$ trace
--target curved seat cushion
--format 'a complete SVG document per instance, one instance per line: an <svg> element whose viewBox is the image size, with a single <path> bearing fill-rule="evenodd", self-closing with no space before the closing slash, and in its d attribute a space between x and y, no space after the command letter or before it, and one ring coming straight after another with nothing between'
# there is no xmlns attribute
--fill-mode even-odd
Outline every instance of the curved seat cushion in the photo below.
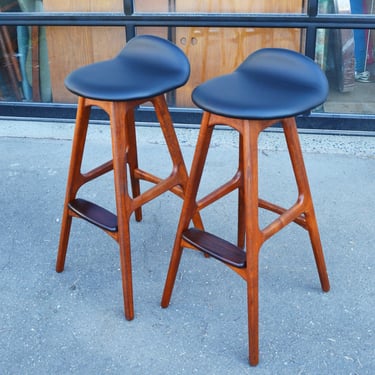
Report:
<svg viewBox="0 0 375 375"><path fill-rule="evenodd" d="M107 101L123 101L148 98L164 93L181 86L188 80L190 73L190 66L186 56L177 46L166 40L155 36L141 35L130 40L123 49L115 58L95 63L79 68L68 75L65 80L66 87L75 94L88 98Z"/></svg>
<svg viewBox="0 0 375 375"><path fill-rule="evenodd" d="M275 48L265 48L250 54L247 58L233 73L217 77L207 81L195 88L192 94L193 102L199 107L209 112L228 117L247 119L273 119L291 117L305 112L318 106L326 100L328 93L328 83L326 77L317 64L307 57L291 50Z"/></svg>

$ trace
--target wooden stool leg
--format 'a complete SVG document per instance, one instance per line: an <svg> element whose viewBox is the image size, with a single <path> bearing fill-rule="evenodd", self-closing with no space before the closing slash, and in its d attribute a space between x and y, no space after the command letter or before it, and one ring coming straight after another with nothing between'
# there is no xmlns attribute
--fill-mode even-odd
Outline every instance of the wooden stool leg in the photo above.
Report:
<svg viewBox="0 0 375 375"><path fill-rule="evenodd" d="M162 132L164 137L174 166L179 169L178 173L180 173L183 184L186 185L187 179L187 172L180 147L178 141L173 125L173 124L164 95L159 96L154 98L153 102L155 109L156 114L158 118Z"/></svg>
<svg viewBox="0 0 375 375"><path fill-rule="evenodd" d="M114 179L118 227L118 241L120 254L120 258L124 304L124 309L126 320L132 320L134 316L133 294L132 279L131 249L129 223L131 213L129 210L131 199L128 194L127 170L126 166L128 161L126 152L128 145L126 125L126 103L118 102L113 102L111 105L111 111L110 118L112 145Z"/></svg>
<svg viewBox="0 0 375 375"><path fill-rule="evenodd" d="M70 232L72 219L68 206L68 203L74 199L78 190L81 185L81 167L89 120L91 107L86 105L86 99L81 97L79 99L76 119L76 123L73 138L71 156L66 189L60 236L58 252L56 264L56 272L62 272L64 268Z"/></svg>
<svg viewBox="0 0 375 375"><path fill-rule="evenodd" d="M165 141L172 159L173 167L176 168L175 172L179 175L178 179L180 183L183 193L186 189L188 179L188 175L187 170L180 147L175 131L173 124L164 95L159 96L154 98L153 102L155 109ZM195 226L200 229L203 229L203 224L199 213L198 212L193 215L193 221Z"/></svg>
<svg viewBox="0 0 375 375"><path fill-rule="evenodd" d="M208 113L204 113L193 160L191 168L191 174L186 186L185 195L174 244L168 272L162 297L161 306L164 308L168 307L176 277L182 253L183 252L182 239L183 232L188 228L190 222L194 216L197 208L196 201L197 194L209 146L212 135L213 127L208 125L210 116Z"/></svg>
<svg viewBox="0 0 375 375"><path fill-rule="evenodd" d="M127 158L129 169L130 178L132 190L132 194L133 198L137 197L141 194L140 187L140 181L135 175L135 170L138 169L138 161L137 144L135 124L134 113L134 108L127 110L125 122L126 120L126 138L128 143ZM138 222L142 220L142 207L135 208L135 218Z"/></svg>
<svg viewBox="0 0 375 375"><path fill-rule="evenodd" d="M309 212L305 214L306 218L306 221L311 242L314 254L316 264L318 271L319 276L322 289L324 292L328 292L330 289L330 285L327 271L322 247L319 232L316 218L315 213L313 207Z"/></svg>
<svg viewBox="0 0 375 375"><path fill-rule="evenodd" d="M244 121L244 125L242 130L243 138L243 163L244 191L245 220L246 242L246 271L247 291L248 313L248 329L249 351L249 361L252 366L258 365L259 360L259 308L258 285L259 269L258 264L259 252L263 242L263 237L259 228L258 205L258 136L262 128L257 126L257 122Z"/></svg>
<svg viewBox="0 0 375 375"><path fill-rule="evenodd" d="M244 200L245 202L244 194L243 177L244 179L243 166L243 137L241 133L239 133L239 164L238 169L241 174L241 181L240 185L238 189L238 221L237 244L238 248L244 248L245 244L245 221L246 215L244 207Z"/></svg>
<svg viewBox="0 0 375 375"><path fill-rule="evenodd" d="M310 238L318 271L322 289L323 291L328 292L330 288L329 281L322 248L319 232L309 185L301 148L296 125L294 117L283 120L283 124L284 132L297 184L300 196L304 199L306 208L305 215L306 223Z"/></svg>

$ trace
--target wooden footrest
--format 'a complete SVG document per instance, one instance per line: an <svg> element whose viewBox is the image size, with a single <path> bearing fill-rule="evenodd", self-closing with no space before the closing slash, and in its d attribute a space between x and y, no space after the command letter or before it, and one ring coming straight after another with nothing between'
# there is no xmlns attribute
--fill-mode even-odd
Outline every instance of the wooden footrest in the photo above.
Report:
<svg viewBox="0 0 375 375"><path fill-rule="evenodd" d="M246 252L240 248L227 241L207 232L194 228L190 228L183 233L183 239L190 244L196 248L223 262L239 268L244 268L246 265Z"/></svg>
<svg viewBox="0 0 375 375"><path fill-rule="evenodd" d="M117 216L112 213L104 208L86 200L82 199L75 199L68 204L68 207L76 214L80 217L97 226L105 230L112 232L118 232Z"/></svg>

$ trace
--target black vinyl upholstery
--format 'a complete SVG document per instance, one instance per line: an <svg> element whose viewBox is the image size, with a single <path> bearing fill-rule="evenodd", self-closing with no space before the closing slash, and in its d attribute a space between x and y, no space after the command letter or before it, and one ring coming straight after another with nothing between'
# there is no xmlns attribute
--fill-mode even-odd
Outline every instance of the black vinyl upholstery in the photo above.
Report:
<svg viewBox="0 0 375 375"><path fill-rule="evenodd" d="M123 49L115 58L81 67L69 74L65 80L66 87L72 92L80 96L92 99L107 101L122 101L142 99L156 96L182 86L188 80L190 73L190 65L184 53L177 46L166 40L152 35L140 35L130 40Z"/></svg>
<svg viewBox="0 0 375 375"><path fill-rule="evenodd" d="M290 117L303 113L318 106L326 100L328 93L328 83L325 75L316 63L306 56L291 50L275 48L265 48L250 54L247 58L233 73L208 80L193 91L192 97L195 104L199 107L209 112L229 117L244 119L274 119Z"/></svg>

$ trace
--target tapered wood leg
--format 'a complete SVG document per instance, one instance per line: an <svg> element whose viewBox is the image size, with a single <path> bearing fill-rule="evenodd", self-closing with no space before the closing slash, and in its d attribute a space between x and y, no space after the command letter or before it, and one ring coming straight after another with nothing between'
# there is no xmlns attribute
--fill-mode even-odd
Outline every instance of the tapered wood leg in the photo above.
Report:
<svg viewBox="0 0 375 375"><path fill-rule="evenodd" d="M317 222L307 175L304 163L303 156L294 117L283 120L283 124L284 132L297 184L300 196L305 200L305 216L307 229L309 233L320 280L322 289L323 291L328 292L330 288L329 280L328 276Z"/></svg>
<svg viewBox="0 0 375 375"><path fill-rule="evenodd" d="M321 241L314 209L311 209L310 212L305 214L307 226L314 254L316 264L322 289L324 292L328 292L330 289L330 285L327 271Z"/></svg>
<svg viewBox="0 0 375 375"><path fill-rule="evenodd" d="M167 147L171 156L172 161L175 171L179 176L180 185L183 191L185 191L187 186L188 176L187 170L173 124L164 95L159 96L154 98L153 102L163 135L165 139ZM195 212L192 219L194 224L197 228L203 229L203 223L200 216L199 212Z"/></svg>
<svg viewBox="0 0 375 375"><path fill-rule="evenodd" d="M253 366L257 365L259 361L259 307L258 286L259 270L258 264L259 252L263 242L262 234L259 227L258 206L258 136L262 128L258 129L257 122L252 122L244 121L243 132L243 158L244 190L245 221L246 241L246 273L247 291L248 313L248 331L249 353L249 363Z"/></svg>
<svg viewBox="0 0 375 375"><path fill-rule="evenodd" d="M259 291L258 280L259 276L258 255L259 250L255 244L250 243L246 247L252 254L246 258L252 263L247 265L247 293L248 315L248 356L250 365L255 366L259 363Z"/></svg>
<svg viewBox="0 0 375 375"><path fill-rule="evenodd" d="M74 133L73 138L71 156L67 181L65 198L62 219L60 237L56 265L56 272L62 272L64 268L70 233L72 218L67 204L74 199L78 190L82 183L81 174L81 168L86 138L90 112L90 106L87 106L85 98L79 97L78 106Z"/></svg>
<svg viewBox="0 0 375 375"><path fill-rule="evenodd" d="M189 224L196 212L196 198L210 142L212 135L213 127L208 127L210 114L205 113L203 118L192 163L190 177L187 183L185 191L184 200L178 226L170 263L163 294L161 302L161 306L165 308L169 305L183 249L182 242L182 236L184 231L188 228Z"/></svg>
<svg viewBox="0 0 375 375"><path fill-rule="evenodd" d="M71 215L69 213L69 208L65 205L63 211L62 220L60 233L60 237L57 257L56 262L56 272L62 272L64 269L67 251L70 233L71 229L72 219Z"/></svg>
<svg viewBox="0 0 375 375"><path fill-rule="evenodd" d="M240 185L238 189L238 223L237 242L237 246L244 249L245 243L245 223L246 215L244 205L245 200L244 195L244 188L243 157L243 138L241 133L239 133L239 164L238 169L241 174L241 180Z"/></svg>
<svg viewBox="0 0 375 375"><path fill-rule="evenodd" d="M138 160L137 145L135 124L134 115L134 109L130 107L126 113L126 128L126 138L128 141L127 159L129 168L130 180L131 181L132 193L133 198L137 197L141 194L140 185L140 181L135 175L135 171L138 167ZM135 208L135 218L138 222L142 220L142 207Z"/></svg>
<svg viewBox="0 0 375 375"><path fill-rule="evenodd" d="M174 166L177 170L180 175L180 178L182 185L186 186L187 180L187 172L178 140L174 129L172 120L163 94L154 98L153 102L155 109L156 114L159 121L162 132L166 142L166 144Z"/></svg>
<svg viewBox="0 0 375 375"><path fill-rule="evenodd" d="M114 102L112 104L111 119L110 117L111 127L114 179L118 227L118 240L120 256L125 316L127 320L132 320L134 316L132 277L132 272L129 221L131 213L128 208L130 201L128 194L127 179L127 161L126 156L128 155L124 151L128 149L127 133L125 127L126 111L123 103Z"/></svg>

